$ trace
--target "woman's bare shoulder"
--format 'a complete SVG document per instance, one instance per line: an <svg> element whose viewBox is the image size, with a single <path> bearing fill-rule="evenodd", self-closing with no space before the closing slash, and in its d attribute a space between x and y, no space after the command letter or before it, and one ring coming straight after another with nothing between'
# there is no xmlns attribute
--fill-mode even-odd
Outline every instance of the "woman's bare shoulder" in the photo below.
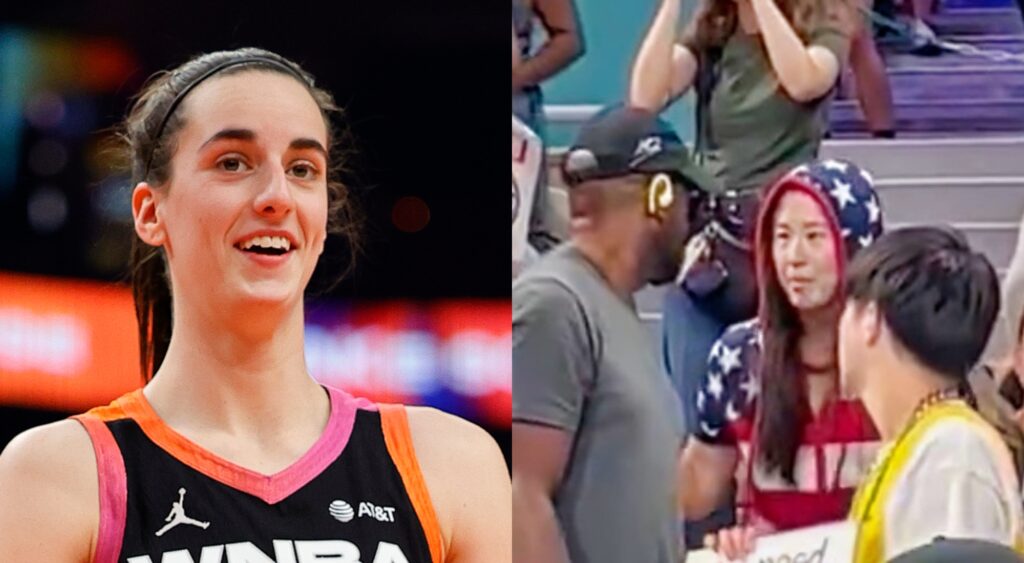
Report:
<svg viewBox="0 0 1024 563"><path fill-rule="evenodd" d="M0 524L0 549L5 561L38 561L71 562L88 561L99 519L98 481L95 457L90 438L82 425L73 420L64 420L25 431L10 442L0 455Z"/></svg>
<svg viewBox="0 0 1024 563"><path fill-rule="evenodd" d="M446 561L511 561L511 482L503 454L494 439L482 428L468 421L432 408L408 407L407 411L414 449L437 515L446 546Z"/></svg>

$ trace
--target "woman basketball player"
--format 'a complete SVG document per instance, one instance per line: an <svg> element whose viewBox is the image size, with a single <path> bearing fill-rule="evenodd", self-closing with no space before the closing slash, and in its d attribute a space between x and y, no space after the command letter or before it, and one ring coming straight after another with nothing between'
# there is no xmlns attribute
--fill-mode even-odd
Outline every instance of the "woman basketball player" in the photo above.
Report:
<svg viewBox="0 0 1024 563"><path fill-rule="evenodd" d="M345 188L330 179L334 144L329 119L334 103L297 64L258 48L205 54L150 82L134 105L124 126L133 179L132 207L138 239L133 255L133 281L146 386L85 414L27 432L11 442L0 461L0 559L7 562L181 563L186 562L486 562L511 560L510 483L500 451L482 429L432 409L373 404L321 386L310 377L304 360L303 295L330 231L353 237Z"/></svg>

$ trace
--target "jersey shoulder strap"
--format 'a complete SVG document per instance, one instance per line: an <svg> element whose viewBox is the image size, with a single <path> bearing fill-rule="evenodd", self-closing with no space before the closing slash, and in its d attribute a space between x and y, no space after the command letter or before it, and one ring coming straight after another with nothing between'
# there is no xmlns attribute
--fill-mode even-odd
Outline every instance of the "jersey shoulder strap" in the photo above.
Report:
<svg viewBox="0 0 1024 563"><path fill-rule="evenodd" d="M97 466L99 493L99 524L96 543L92 559L92 563L116 563L121 549L125 529L127 505L127 485L125 464L119 446L106 423L128 417L121 405L127 395L106 406L98 407L79 415L71 417L84 427L92 443Z"/></svg>
<svg viewBox="0 0 1024 563"><path fill-rule="evenodd" d="M432 563L443 563L443 543L439 525L433 505L414 450L406 409L403 405L391 404L380 404L379 409L383 434L388 452L398 470L407 493L423 529L428 544Z"/></svg>

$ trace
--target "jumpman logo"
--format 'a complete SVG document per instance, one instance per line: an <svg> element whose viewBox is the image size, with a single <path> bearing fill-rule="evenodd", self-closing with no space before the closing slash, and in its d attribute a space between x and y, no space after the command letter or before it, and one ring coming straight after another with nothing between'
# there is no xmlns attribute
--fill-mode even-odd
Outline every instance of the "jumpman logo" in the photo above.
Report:
<svg viewBox="0 0 1024 563"><path fill-rule="evenodd" d="M171 511L164 521L169 523L155 533L156 536L161 536L172 528L180 524L187 524L199 527L205 529L209 527L209 522L201 522L185 515L183 504L183 499L186 492L186 488L179 488L179 500L173 503Z"/></svg>

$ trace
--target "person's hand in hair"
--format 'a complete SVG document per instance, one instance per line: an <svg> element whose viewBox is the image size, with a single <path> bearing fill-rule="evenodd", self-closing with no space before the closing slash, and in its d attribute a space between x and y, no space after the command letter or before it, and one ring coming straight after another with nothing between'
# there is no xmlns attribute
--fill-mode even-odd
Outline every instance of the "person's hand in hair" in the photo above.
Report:
<svg viewBox="0 0 1024 563"><path fill-rule="evenodd" d="M772 0L750 0L758 23L769 61L781 87L793 99L800 102L808 102L819 98L829 92L837 80L841 66L841 62L834 52L823 46L814 44L806 45L777 3Z"/></svg>

